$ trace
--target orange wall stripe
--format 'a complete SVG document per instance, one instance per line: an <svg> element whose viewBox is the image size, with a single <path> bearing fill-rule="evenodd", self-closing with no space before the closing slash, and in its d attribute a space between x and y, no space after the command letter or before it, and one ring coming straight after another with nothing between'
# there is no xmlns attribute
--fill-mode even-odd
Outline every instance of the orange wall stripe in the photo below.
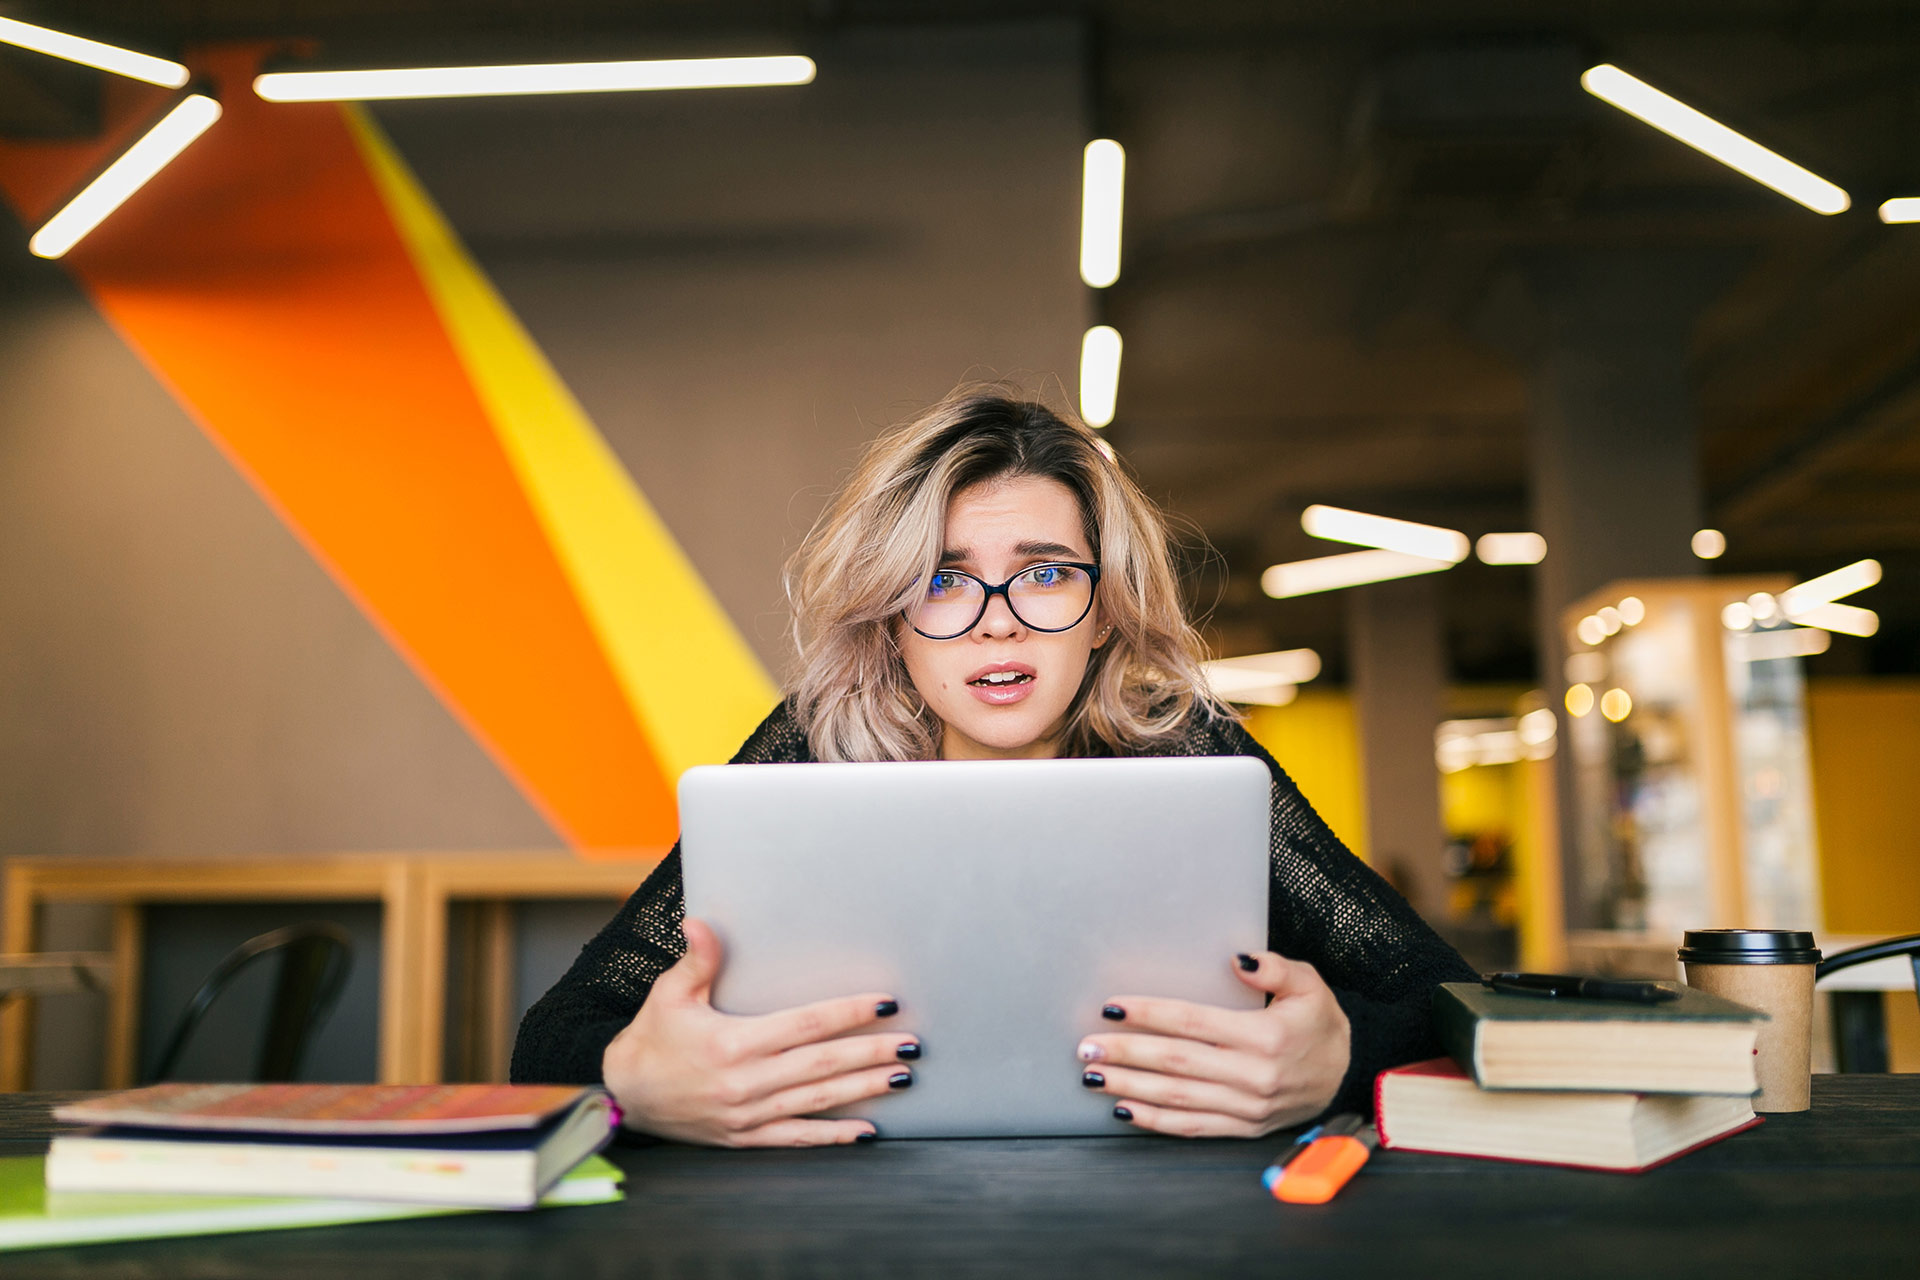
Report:
<svg viewBox="0 0 1920 1280"><path fill-rule="evenodd" d="M676 820L671 792L427 296L336 107L262 104L248 88L257 54L231 51L203 61L223 87L224 119L67 257L67 264L133 348L558 831L576 847L656 846L672 841Z"/></svg>
<svg viewBox="0 0 1920 1280"><path fill-rule="evenodd" d="M771 679L643 493L370 115L350 105L346 118L468 374L653 748L670 777L676 780L688 767L727 761L779 697Z"/></svg>

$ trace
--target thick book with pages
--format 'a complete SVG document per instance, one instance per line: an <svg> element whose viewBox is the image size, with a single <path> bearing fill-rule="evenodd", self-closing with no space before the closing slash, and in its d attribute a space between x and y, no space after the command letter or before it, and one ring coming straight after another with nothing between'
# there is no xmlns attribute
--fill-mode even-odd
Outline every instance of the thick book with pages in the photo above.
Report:
<svg viewBox="0 0 1920 1280"><path fill-rule="evenodd" d="M101 1126L55 1136L46 1160L47 1187L57 1191L196 1193L214 1195L317 1196L498 1208L530 1208L573 1167L608 1143L613 1129L611 1101L601 1089L536 1086L163 1085L56 1108L55 1119Z"/></svg>
<svg viewBox="0 0 1920 1280"><path fill-rule="evenodd" d="M0 1157L0 1252L70 1245L327 1226L476 1212L468 1208L413 1203L327 1198L78 1192L47 1191L44 1182L44 1158L39 1156ZM579 1163L539 1201L537 1208L609 1203L622 1199L620 1170L597 1155Z"/></svg>
<svg viewBox="0 0 1920 1280"><path fill-rule="evenodd" d="M1679 998L1655 1004L1585 998L1553 998L1496 991L1475 983L1453 982L1438 985L1433 998L1436 1034L1447 1053L1485 1089L1612 1090L1653 1093L1709 1093L1750 1096L1758 1089L1754 1055L1758 1030L1765 1014L1682 984L1667 984Z"/></svg>
<svg viewBox="0 0 1920 1280"><path fill-rule="evenodd" d="M1481 1090L1453 1060L1441 1058L1384 1072L1376 1080L1377 1131L1383 1147L1408 1151L1554 1164L1619 1172L1639 1172L1760 1123L1748 1097L1610 1092Z"/></svg>

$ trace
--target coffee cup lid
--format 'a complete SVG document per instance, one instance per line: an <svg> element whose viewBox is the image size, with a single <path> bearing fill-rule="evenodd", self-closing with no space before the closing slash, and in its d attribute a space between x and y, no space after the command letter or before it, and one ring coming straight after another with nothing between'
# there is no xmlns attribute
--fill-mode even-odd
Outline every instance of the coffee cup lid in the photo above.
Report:
<svg viewBox="0 0 1920 1280"><path fill-rule="evenodd" d="M1682 963L1772 965L1817 964L1822 958L1811 932L1801 930L1723 929L1687 930L1677 957Z"/></svg>

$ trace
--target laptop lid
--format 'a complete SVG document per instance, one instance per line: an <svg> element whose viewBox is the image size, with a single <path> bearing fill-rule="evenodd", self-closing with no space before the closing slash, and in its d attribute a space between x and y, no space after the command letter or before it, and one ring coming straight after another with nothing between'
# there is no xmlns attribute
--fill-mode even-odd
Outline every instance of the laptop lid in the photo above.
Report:
<svg viewBox="0 0 1920 1280"><path fill-rule="evenodd" d="M686 910L713 925L727 950L713 1002L726 1013L756 1014L865 990L894 992L903 1009L894 1025L924 1041L913 1088L846 1108L892 1137L1090 1135L1134 1132L1111 1115L1112 1100L1081 1087L1075 1049L1084 1034L1121 1029L1098 1013L1117 994L1158 995L1255 1010L1265 999L1232 976L1232 955L1266 949L1270 775L1260 761L1245 756L1141 759L725 766L689 769L679 786Z"/></svg>

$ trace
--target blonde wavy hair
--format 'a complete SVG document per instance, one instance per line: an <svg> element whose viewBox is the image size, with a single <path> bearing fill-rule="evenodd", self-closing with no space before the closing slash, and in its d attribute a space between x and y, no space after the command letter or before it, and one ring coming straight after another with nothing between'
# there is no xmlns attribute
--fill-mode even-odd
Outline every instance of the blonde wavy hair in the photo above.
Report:
<svg viewBox="0 0 1920 1280"><path fill-rule="evenodd" d="M898 647L899 628L941 555L946 513L953 495L983 482L1031 475L1057 481L1075 495L1100 574L1100 620L1113 628L1108 643L1093 651L1085 677L1068 713L1062 748L1069 755L1136 753L1181 734L1191 717L1231 715L1207 690L1200 668L1204 647L1182 604L1166 520L1088 426L998 385L963 386L911 420L883 434L868 449L788 564L786 578L798 657L789 692L816 759L827 761L931 760L939 755L942 726L913 686Z"/></svg>

